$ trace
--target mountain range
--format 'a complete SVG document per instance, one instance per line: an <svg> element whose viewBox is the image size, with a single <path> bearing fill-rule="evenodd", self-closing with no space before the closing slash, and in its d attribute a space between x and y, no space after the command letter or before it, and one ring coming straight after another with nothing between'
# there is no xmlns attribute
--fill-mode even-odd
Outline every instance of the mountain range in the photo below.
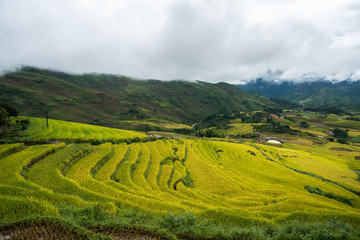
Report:
<svg viewBox="0 0 360 240"><path fill-rule="evenodd" d="M23 67L15 71L7 73L0 77L0 102L5 102L19 109L21 115L37 117L45 117L45 112L48 111L49 118L116 127L119 119L146 119L150 118L165 119L171 121L192 124L201 120L208 115L221 111L245 111L262 110L269 107L277 107L279 106L268 98L245 92L236 86L221 82L214 84L200 81L192 82L178 80L174 81L140 80L120 75L98 74L83 74L79 75L31 67Z"/></svg>
<svg viewBox="0 0 360 240"><path fill-rule="evenodd" d="M298 103L304 107L335 107L342 108L349 111L360 111L360 81L353 81L347 80L336 82L329 81L324 79L319 79L306 82L299 82L271 80L270 81L259 78L242 85L238 85L238 87L248 92L257 94L271 98L277 98L287 100Z"/></svg>

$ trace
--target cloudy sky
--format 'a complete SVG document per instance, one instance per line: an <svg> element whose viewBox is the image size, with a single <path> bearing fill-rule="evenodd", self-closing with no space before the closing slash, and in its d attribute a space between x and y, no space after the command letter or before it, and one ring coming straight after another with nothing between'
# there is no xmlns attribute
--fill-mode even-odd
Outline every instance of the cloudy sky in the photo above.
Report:
<svg viewBox="0 0 360 240"><path fill-rule="evenodd" d="M286 79L300 79L306 77L317 76L338 79L360 79L360 5L359 0L192 0L38 0L0 0L0 71L10 70L21 65L28 65L65 71L73 73L96 72L120 74L142 78L203 80L213 82L223 81L235 83L263 75Z"/></svg>

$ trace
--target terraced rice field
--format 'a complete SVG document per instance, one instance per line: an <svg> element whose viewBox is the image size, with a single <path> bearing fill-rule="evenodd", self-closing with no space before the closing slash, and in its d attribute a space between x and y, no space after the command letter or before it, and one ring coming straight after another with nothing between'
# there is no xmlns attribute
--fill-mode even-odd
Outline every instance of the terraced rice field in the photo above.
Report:
<svg viewBox="0 0 360 240"><path fill-rule="evenodd" d="M354 129L351 130L348 132L349 136L358 137L360 137L360 130L352 130Z"/></svg>
<svg viewBox="0 0 360 240"><path fill-rule="evenodd" d="M321 131L314 130L304 129L301 131L306 132L307 132L316 136L318 136L327 137L328 135Z"/></svg>
<svg viewBox="0 0 360 240"><path fill-rule="evenodd" d="M145 130L145 124L146 126L146 123L149 128L157 128L160 130L165 130L186 129L192 129L192 127L188 125L184 124L171 122L163 120L157 119L151 119L147 121L143 120L120 120L119 122L120 126L124 126L124 128L129 129L144 128Z"/></svg>
<svg viewBox="0 0 360 240"><path fill-rule="evenodd" d="M227 131L229 135L231 135L235 136L240 135L253 134L253 126L252 128L253 123L232 123L234 124L229 124L230 127Z"/></svg>
<svg viewBox="0 0 360 240"><path fill-rule="evenodd" d="M338 120L340 121L328 122L327 123L328 125L336 127L347 128L355 129L360 130L360 123L359 121L345 120Z"/></svg>
<svg viewBox="0 0 360 240"><path fill-rule="evenodd" d="M145 138L147 134L132 131L109 128L98 126L93 125L70 122L58 120L49 119L49 127L47 127L46 120L42 118L27 117L30 121L30 125L27 129L22 136L23 140L66 140L82 140L86 141L99 140L105 140L110 139L119 140L140 138Z"/></svg>
<svg viewBox="0 0 360 240"><path fill-rule="evenodd" d="M87 143L77 144L54 144L27 146L20 144L0 145L0 203L0 215L3 220L9 221L32 215L43 214L58 216L60 206L82 207L99 204L109 212L116 212L117 208L137 209L159 215L165 215L170 211L175 213L192 212L198 216L210 219L215 222L233 225L258 225L283 223L291 220L310 221L320 221L332 218L355 224L360 224L360 183L355 170L360 170L360 162L353 159L359 152L359 147L349 146L351 151L330 150L339 145L335 143L322 147L286 145L284 149L255 144L241 144L216 141L171 139L152 142L127 144L115 144L107 143L96 146ZM325 195L308 192L309 190L319 188Z"/></svg>

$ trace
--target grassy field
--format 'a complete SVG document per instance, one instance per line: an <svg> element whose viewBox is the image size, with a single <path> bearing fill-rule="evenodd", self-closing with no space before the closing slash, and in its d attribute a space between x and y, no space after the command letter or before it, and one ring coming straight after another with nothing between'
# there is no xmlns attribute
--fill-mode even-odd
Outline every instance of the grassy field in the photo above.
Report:
<svg viewBox="0 0 360 240"><path fill-rule="evenodd" d="M22 135L22 139L25 141L38 141L73 140L85 141L104 140L110 140L119 141L128 139L131 140L137 138L146 138L146 134L132 131L109 128L93 125L70 122L58 120L49 119L49 125L47 128L46 120L42 118L25 117L30 120L30 124L28 128Z"/></svg>

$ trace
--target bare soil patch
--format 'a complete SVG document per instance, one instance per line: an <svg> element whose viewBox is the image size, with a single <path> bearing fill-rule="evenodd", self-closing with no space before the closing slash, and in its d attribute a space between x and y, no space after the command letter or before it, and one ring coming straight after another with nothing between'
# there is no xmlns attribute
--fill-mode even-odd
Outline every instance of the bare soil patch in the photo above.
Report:
<svg viewBox="0 0 360 240"><path fill-rule="evenodd" d="M352 152L353 150L347 148L339 147L333 147L331 148L330 149L330 150L337 151L345 151Z"/></svg>

